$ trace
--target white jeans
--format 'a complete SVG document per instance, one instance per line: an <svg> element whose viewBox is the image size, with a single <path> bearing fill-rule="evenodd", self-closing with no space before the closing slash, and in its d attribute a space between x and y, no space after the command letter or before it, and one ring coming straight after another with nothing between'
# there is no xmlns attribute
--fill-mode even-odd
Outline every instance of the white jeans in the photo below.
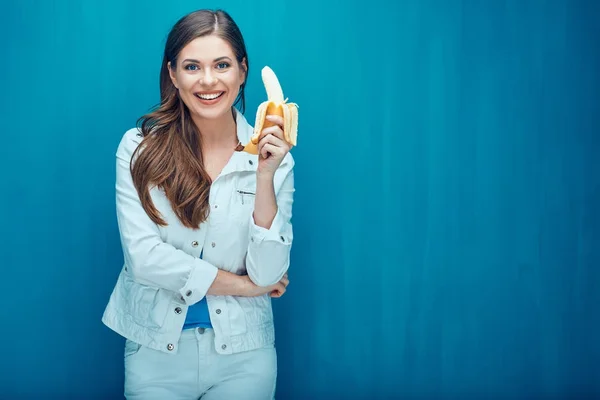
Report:
<svg viewBox="0 0 600 400"><path fill-rule="evenodd" d="M127 340L125 346L124 362L125 366L125 397L130 400L147 399L173 400L182 399L225 400L274 400L277 372L277 355L274 347L265 348L228 355L218 354L214 348L214 331L210 329L189 329L182 333L177 354L169 354L148 348Z"/></svg>

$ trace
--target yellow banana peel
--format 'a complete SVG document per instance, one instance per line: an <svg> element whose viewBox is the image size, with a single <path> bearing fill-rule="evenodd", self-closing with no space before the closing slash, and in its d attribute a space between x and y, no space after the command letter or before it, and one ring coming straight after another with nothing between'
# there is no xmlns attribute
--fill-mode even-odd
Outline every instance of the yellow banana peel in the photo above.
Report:
<svg viewBox="0 0 600 400"><path fill-rule="evenodd" d="M266 66L261 70L262 79L267 95L268 100L260 104L257 111L253 134L250 140L244 147L242 151L252 154L258 154L258 143L261 138L261 134L262 130L275 124L265 119L267 115L277 115L282 117L284 121L284 138L289 145L297 146L298 112L298 105L295 103L287 103L288 99L284 99L283 92L278 78L270 67Z"/></svg>

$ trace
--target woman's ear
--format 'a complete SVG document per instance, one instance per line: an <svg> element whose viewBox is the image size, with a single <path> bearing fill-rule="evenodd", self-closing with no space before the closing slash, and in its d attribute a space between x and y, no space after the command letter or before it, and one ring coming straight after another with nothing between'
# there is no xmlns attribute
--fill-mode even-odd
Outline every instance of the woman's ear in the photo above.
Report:
<svg viewBox="0 0 600 400"><path fill-rule="evenodd" d="M245 56L242 60L241 65L241 72L242 83L243 85L247 78L247 72L248 70L247 65L246 58Z"/></svg>
<svg viewBox="0 0 600 400"><path fill-rule="evenodd" d="M171 63L170 60L167 64L167 66L171 80L176 89L179 89L177 82L177 80L171 67Z"/></svg>

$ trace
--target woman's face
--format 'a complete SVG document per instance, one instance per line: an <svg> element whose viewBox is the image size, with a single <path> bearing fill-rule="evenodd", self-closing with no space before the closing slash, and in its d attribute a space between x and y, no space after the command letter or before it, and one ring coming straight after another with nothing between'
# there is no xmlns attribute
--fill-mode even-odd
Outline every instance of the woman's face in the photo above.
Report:
<svg viewBox="0 0 600 400"><path fill-rule="evenodd" d="M238 64L232 49L228 42L215 35L207 35L193 40L182 49L178 57L175 71L169 61L169 69L172 82L178 89L180 97L187 106L195 120L206 120L215 119L231 112L231 108L237 96L246 76L246 60L242 60L242 65Z"/></svg>

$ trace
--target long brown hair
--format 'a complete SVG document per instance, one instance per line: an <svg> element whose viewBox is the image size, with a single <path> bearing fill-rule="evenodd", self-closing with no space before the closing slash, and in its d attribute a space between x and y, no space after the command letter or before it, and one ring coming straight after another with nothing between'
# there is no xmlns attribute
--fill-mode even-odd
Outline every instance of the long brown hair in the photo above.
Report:
<svg viewBox="0 0 600 400"><path fill-rule="evenodd" d="M140 150L139 156L131 168L132 178L144 209L151 219L156 223L163 226L168 225L153 204L149 191L149 186L153 185L164 190L175 214L184 226L195 229L208 218L211 180L203 165L200 136L197 128L192 120L187 107L180 97L170 77L167 63L171 62L172 68L176 68L178 54L192 40L205 35L216 34L230 44L239 64L246 58L246 69L249 66L245 44L239 28L230 16L224 10L199 10L184 16L174 25L167 38L160 74L160 92L161 102L153 111L139 118L138 125L144 138L141 144L133 154L132 160ZM245 79L234 104L241 102L241 113L245 108Z"/></svg>

